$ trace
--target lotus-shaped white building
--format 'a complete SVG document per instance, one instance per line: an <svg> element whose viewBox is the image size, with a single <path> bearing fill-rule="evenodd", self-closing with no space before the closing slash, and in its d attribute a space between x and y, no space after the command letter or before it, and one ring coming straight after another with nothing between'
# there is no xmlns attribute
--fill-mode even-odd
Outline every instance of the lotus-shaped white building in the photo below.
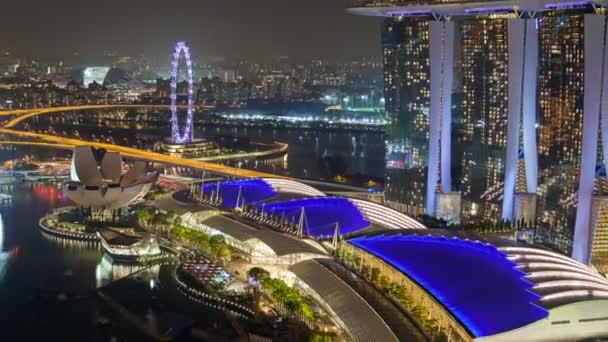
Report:
<svg viewBox="0 0 608 342"><path fill-rule="evenodd" d="M126 207L134 201L143 197L151 188L158 178L158 172L147 172L147 163L142 161L136 161L126 173L122 174L122 158L120 153L101 150L95 150L91 147L85 146L79 146L74 149L71 170L71 181L64 188L68 198L83 208L110 210Z"/></svg>

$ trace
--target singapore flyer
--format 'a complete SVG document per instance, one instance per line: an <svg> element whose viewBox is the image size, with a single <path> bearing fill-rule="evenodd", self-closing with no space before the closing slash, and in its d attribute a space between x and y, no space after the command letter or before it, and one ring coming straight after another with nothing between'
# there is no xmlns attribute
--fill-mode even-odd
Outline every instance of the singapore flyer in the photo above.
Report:
<svg viewBox="0 0 608 342"><path fill-rule="evenodd" d="M171 91L170 98L171 102L170 106L171 116L171 138L172 142L181 144L185 143L189 143L193 141L193 92L194 94L192 63L188 45L183 41L177 43L173 54L171 70L171 81L170 85ZM187 101L187 113L186 122L183 134L180 134L177 106L177 95L178 69L180 58L183 52L186 64L188 88Z"/></svg>

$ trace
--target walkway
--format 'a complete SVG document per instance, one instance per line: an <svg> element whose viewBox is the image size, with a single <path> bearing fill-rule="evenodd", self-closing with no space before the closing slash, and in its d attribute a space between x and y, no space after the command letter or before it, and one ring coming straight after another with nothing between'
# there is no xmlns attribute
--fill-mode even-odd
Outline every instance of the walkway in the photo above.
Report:
<svg viewBox="0 0 608 342"><path fill-rule="evenodd" d="M403 312L381 293L376 289L364 280L360 278L333 259L327 259L323 260L317 260L320 264L332 272L345 282L367 301L402 341L427 341L426 337L420 332L417 326L413 324Z"/></svg>
<svg viewBox="0 0 608 342"><path fill-rule="evenodd" d="M328 269L320 264L318 259L314 259L301 262L288 268L301 280L313 289L332 310L336 315L344 324L356 341L368 342L375 341L389 342L392 341L400 341L397 337L377 312L351 287ZM404 341L419 341L415 339L400 339Z"/></svg>

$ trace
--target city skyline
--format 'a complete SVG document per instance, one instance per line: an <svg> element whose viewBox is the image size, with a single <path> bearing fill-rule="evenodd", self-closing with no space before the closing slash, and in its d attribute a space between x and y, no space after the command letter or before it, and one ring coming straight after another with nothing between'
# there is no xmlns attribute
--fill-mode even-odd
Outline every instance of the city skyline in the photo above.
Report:
<svg viewBox="0 0 608 342"><path fill-rule="evenodd" d="M72 0L33 5L34 0L8 1L0 20L8 29L0 34L0 303L5 311L0 336L7 340L184 341L229 340L310 342L383 341L503 342L586 341L608 339L608 17L608 0L247 0L108 1L88 5Z"/></svg>

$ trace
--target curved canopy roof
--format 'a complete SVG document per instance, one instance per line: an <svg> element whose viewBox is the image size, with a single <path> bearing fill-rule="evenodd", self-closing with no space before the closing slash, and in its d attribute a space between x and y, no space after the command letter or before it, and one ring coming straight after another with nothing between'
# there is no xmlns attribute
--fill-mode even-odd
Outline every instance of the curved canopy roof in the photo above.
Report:
<svg viewBox="0 0 608 342"><path fill-rule="evenodd" d="M311 245L300 239L268 229L256 229L247 225L229 218L221 215L217 215L206 219L200 223L219 231L243 242L256 239L264 243L278 256L283 256L293 254L317 254L321 256L324 253Z"/></svg>
<svg viewBox="0 0 608 342"><path fill-rule="evenodd" d="M372 222L390 229L426 229L426 226L414 219L396 210L386 206L373 202L360 199L350 198L349 200L355 204L364 215L368 219Z"/></svg>
<svg viewBox="0 0 608 342"><path fill-rule="evenodd" d="M327 196L319 190L301 182L289 179L267 178L262 179L267 183L271 185L275 191L285 193L290 193L302 195L312 197L322 197Z"/></svg>
<svg viewBox="0 0 608 342"><path fill-rule="evenodd" d="M548 311L535 303L542 297L532 291L534 284L523 278L527 275L517 268L517 264L510 259L493 245L480 242L444 237L394 234L388 236L384 235L357 237L348 242L374 255L398 269L422 286L441 303L476 337L493 335L525 326L548 316Z"/></svg>
<svg viewBox="0 0 608 342"><path fill-rule="evenodd" d="M219 192L222 200L222 204L233 208L237 206L237 199L240 205L247 205L257 203L268 199L274 197L277 193L270 184L260 179L248 179L244 180L228 181L219 183ZM218 183L206 183L202 189L203 193L210 193L213 191L217 191Z"/></svg>
<svg viewBox="0 0 608 342"><path fill-rule="evenodd" d="M554 252L534 248L515 246L499 247L500 251L507 254L508 258L517 264L519 269L527 273L526 279L534 283L533 291L541 296L539 304L546 308L551 308L583 301L608 299L608 280L596 271L572 259Z"/></svg>
<svg viewBox="0 0 608 342"><path fill-rule="evenodd" d="M360 231L369 227L370 223L363 215L359 208L346 198L332 197L316 197L277 202L265 203L257 208L291 221L298 223L304 209L304 223L303 232L308 235L320 238L333 236L335 232L336 222L339 226L341 235L349 234Z"/></svg>

